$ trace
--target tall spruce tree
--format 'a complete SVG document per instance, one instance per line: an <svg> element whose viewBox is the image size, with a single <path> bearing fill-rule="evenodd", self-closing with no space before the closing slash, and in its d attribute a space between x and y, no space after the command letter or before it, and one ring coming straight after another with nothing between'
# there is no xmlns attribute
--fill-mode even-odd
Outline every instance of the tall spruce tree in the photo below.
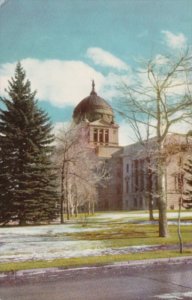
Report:
<svg viewBox="0 0 192 300"><path fill-rule="evenodd" d="M187 190L185 194L185 199L183 201L183 206L188 209L192 208L192 159L189 159L187 164L186 165L185 170L187 175L186 179L187 185L188 186Z"/></svg>
<svg viewBox="0 0 192 300"><path fill-rule="evenodd" d="M53 136L51 133L51 124L49 118L46 113L39 108L35 99L36 92L31 92L30 81L26 79L25 72L19 62L16 67L14 78L11 78L7 91L9 98L1 98L5 108L0 110L0 223L4 224L10 221L18 221L20 225L30 222L50 221L57 217L58 210L57 203L56 180L51 160Z"/></svg>

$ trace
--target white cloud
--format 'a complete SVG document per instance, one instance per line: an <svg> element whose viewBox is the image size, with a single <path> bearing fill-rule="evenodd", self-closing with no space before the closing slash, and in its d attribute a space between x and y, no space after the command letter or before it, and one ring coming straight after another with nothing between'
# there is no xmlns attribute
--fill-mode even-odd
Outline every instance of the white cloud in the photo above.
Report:
<svg viewBox="0 0 192 300"><path fill-rule="evenodd" d="M1 7L9 0L0 0L0 7Z"/></svg>
<svg viewBox="0 0 192 300"><path fill-rule="evenodd" d="M136 142L137 142L137 141L133 132L128 123L124 121L123 121L119 123L119 142L120 146L124 146L132 144Z"/></svg>
<svg viewBox="0 0 192 300"><path fill-rule="evenodd" d="M49 60L41 61L36 59L28 58L21 61L21 63L26 72L27 76L31 82L32 90L37 90L37 98L40 100L45 100L50 102L54 105L59 107L63 107L67 105L75 105L81 100L89 94L91 90L91 80L94 79L96 83L97 92L105 82L105 78L102 74L83 62L79 61L71 61ZM1 93L5 95L4 89L7 87L8 81L14 74L16 63L11 64L5 64L0 67L0 71Z"/></svg>
<svg viewBox="0 0 192 300"><path fill-rule="evenodd" d="M102 96L103 97L107 100L109 100L113 98L117 98L121 96L122 96L122 92L120 89L120 85L121 87L122 83L130 84L131 86L132 80L132 75L129 73L127 73L127 75L118 74L111 72L106 75L105 80L101 88L100 92Z"/></svg>
<svg viewBox="0 0 192 300"><path fill-rule="evenodd" d="M174 34L172 32L163 30L164 31L161 31L164 36L165 42L168 47L172 49L181 49L186 48L187 44L187 40L186 36L182 33Z"/></svg>
<svg viewBox="0 0 192 300"><path fill-rule="evenodd" d="M183 120L182 120L176 123L172 124L172 126L170 128L170 132L173 133L185 134L189 131L191 130L192 126L191 122L191 118L187 118L189 119L185 121ZM174 118L182 118L183 114L183 111L178 111L174 116Z"/></svg>
<svg viewBox="0 0 192 300"><path fill-rule="evenodd" d="M124 146L128 145L133 144L139 141L132 128L129 124L128 122L122 121L119 124L119 142L120 146ZM191 124L188 123L183 121L181 121L170 127L169 133L186 134L190 129L191 131ZM142 139L143 140L144 140L148 137L146 135L147 133L147 127L143 124L138 124L138 125ZM150 134L149 138L156 136L156 130L154 127L150 127ZM155 125L153 121L151 124Z"/></svg>
<svg viewBox="0 0 192 300"><path fill-rule="evenodd" d="M169 63L169 59L166 57L160 54L157 54L155 57L154 62L158 65L167 65L165 64Z"/></svg>
<svg viewBox="0 0 192 300"><path fill-rule="evenodd" d="M128 70L128 65L124 62L109 52L106 51L100 48L94 47L90 48L88 48L87 52L87 56L97 65L99 65L105 67L109 67L114 68L118 70Z"/></svg>
<svg viewBox="0 0 192 300"><path fill-rule="evenodd" d="M31 84L32 90L37 90L37 98L41 101L48 101L53 105L59 107L64 107L67 105L75 106L77 103L90 94L91 88L91 80L94 79L96 86L96 90L99 95L109 101L113 98L119 96L118 87L122 81L130 82L131 75L128 71L127 75L121 74L117 74L114 72L110 72L105 76L101 73L82 61L41 60L31 58L27 58L20 61L26 73L26 77L30 80ZM7 63L0 66L0 89L1 95L6 96L5 90L11 77L13 77L16 65L16 61L15 63Z"/></svg>
<svg viewBox="0 0 192 300"><path fill-rule="evenodd" d="M128 122L127 122L123 120L119 124L119 142L120 146L124 146L132 144L137 143L139 140L135 133L133 129ZM140 133L142 140L146 140L147 138L147 126L138 123L138 125ZM154 136L155 136L155 134L154 129L151 128L150 132L151 130L150 138Z"/></svg>

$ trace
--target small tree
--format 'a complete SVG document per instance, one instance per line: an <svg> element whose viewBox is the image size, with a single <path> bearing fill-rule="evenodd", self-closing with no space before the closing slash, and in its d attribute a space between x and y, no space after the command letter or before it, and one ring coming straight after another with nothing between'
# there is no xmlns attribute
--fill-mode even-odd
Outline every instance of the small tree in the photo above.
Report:
<svg viewBox="0 0 192 300"><path fill-rule="evenodd" d="M159 222L159 237L166 237L168 233L166 210L166 197L165 174L165 158L163 149L165 139L172 126L177 123L183 121L190 122L192 115L192 107L191 84L190 78L192 57L187 53L175 58L165 57L161 56L161 59L156 57L146 62L132 85L123 84L121 89L123 93L121 105L124 108L120 110L121 115L129 120L136 120L137 124L147 124L148 120L150 120L150 126L151 130L157 139L157 152L156 156L157 168L157 178L158 182L157 186L158 194Z"/></svg>
<svg viewBox="0 0 192 300"><path fill-rule="evenodd" d="M68 194L69 188L68 190L69 176L69 166L70 164L74 164L78 158L79 154L74 152L74 150L78 144L78 137L76 131L72 127L70 128L63 128L56 137L56 144L55 159L54 159L56 163L60 188L60 222L64 224L64 206L66 206L67 213L67 217L69 220L69 207Z"/></svg>
<svg viewBox="0 0 192 300"><path fill-rule="evenodd" d="M94 211L94 206L97 200L97 187L105 176L106 172L105 168L88 144L87 139L87 129L84 123L77 126L70 126L67 128L63 128L57 136L57 142L55 159L58 171L58 176L60 184L60 215L61 223L64 223L64 219L63 215L65 209L68 219L70 218L70 214L75 213L76 217L80 207L84 212L86 211L89 213Z"/></svg>
<svg viewBox="0 0 192 300"><path fill-rule="evenodd" d="M1 102L5 105L5 109L0 109L0 206L0 222L5 223L12 221L18 221L20 225L30 222L49 221L57 217L57 197L55 179L56 179L51 161L53 136L51 133L52 128L49 118L46 113L39 109L35 97L36 92L31 92L30 83L26 78L25 73L20 63L18 63L15 72L15 77L10 80L7 92L9 97L7 98L1 98Z"/></svg>

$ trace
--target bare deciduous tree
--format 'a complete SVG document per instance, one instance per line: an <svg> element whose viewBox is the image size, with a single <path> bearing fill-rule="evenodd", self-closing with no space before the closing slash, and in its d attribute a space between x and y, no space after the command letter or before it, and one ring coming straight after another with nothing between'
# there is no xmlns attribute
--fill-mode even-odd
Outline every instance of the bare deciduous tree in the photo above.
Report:
<svg viewBox="0 0 192 300"><path fill-rule="evenodd" d="M157 142L157 153L156 162L157 160L158 196L159 222L159 237L165 237L168 235L168 231L166 211L165 158L163 149L163 145L166 137L174 125L180 122L187 122L191 124L192 120L192 111L191 74L192 70L191 65L192 57L187 52L177 57L156 57L144 63L144 65L137 75L133 85L122 84L122 88L121 89L123 93L121 105L124 108L119 110L120 114L125 118L138 124L142 124L146 125L150 119L150 132L156 136Z"/></svg>
<svg viewBox="0 0 192 300"><path fill-rule="evenodd" d="M67 128L63 128L57 136L57 141L55 157L55 161L57 166L60 184L60 217L61 223L64 223L64 209L67 215L67 219L69 220L71 214L75 214L77 216L79 209L85 211L94 213L94 207L98 197L98 192L97 187L106 177L107 171L103 163L98 158L92 149L88 146L87 131L87 127L81 124L75 127L71 125Z"/></svg>
<svg viewBox="0 0 192 300"><path fill-rule="evenodd" d="M150 120L148 119L145 124L140 125L135 118L135 115L133 114L131 119L127 120L130 127L133 131L136 138L137 142L140 146L140 152L139 150L137 156L143 159L144 161L144 170L142 170L142 173L145 178L146 185L145 190L145 197L147 201L148 205L149 215L149 220L152 221L154 220L153 213L153 208L154 200L157 196L155 186L152 185L153 178L156 176L156 167L154 154L156 150L156 141L155 139L150 137Z"/></svg>
<svg viewBox="0 0 192 300"><path fill-rule="evenodd" d="M74 149L75 149L78 143L78 137L75 130L71 127L72 128L63 128L57 136L56 140L57 142L56 146L55 159L56 164L58 171L58 176L60 184L60 219L61 223L64 223L64 204L66 204L67 216L69 219L69 213L68 192L68 184L67 180L69 173L69 165L75 163L80 153L74 153Z"/></svg>

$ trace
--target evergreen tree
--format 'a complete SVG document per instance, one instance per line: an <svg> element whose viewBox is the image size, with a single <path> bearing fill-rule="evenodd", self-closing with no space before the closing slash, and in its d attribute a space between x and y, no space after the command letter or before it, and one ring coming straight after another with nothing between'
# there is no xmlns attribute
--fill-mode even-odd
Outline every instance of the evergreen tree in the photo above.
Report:
<svg viewBox="0 0 192 300"><path fill-rule="evenodd" d="M188 209L192 208L192 160L190 159L189 159L187 164L186 165L185 171L187 172L187 176L186 181L188 186L187 191L185 194L185 199L183 201L183 206Z"/></svg>
<svg viewBox="0 0 192 300"><path fill-rule="evenodd" d="M51 133L51 124L49 118L45 112L38 108L37 102L35 99L36 92L31 92L30 82L26 78L25 72L19 62L16 67L14 78L11 78L7 92L10 97L1 99L6 109L0 109L0 203L0 223L6 223L10 221L19 221L20 225L30 222L49 221L54 219L57 215L57 196L55 182L55 176L51 161L53 136Z"/></svg>

